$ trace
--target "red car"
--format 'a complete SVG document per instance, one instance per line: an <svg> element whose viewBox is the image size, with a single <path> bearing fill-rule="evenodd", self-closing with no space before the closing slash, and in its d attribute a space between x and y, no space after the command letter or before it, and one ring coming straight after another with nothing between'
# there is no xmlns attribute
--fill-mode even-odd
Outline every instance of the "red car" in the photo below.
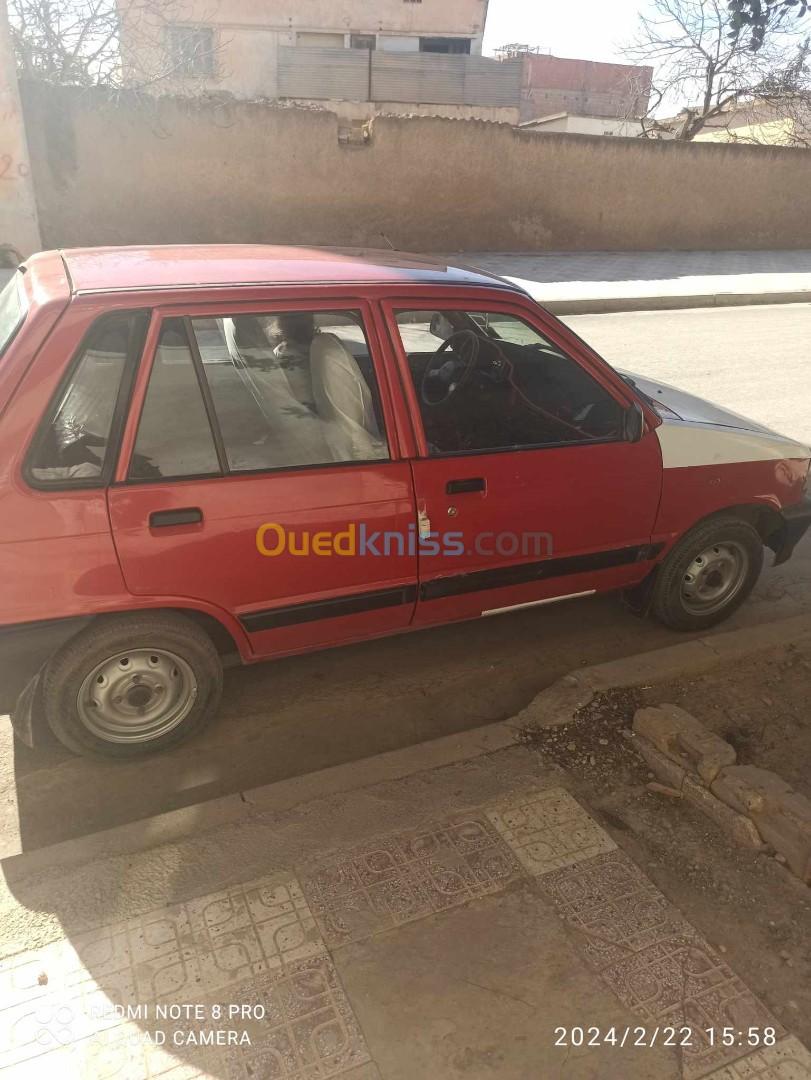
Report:
<svg viewBox="0 0 811 1080"><path fill-rule="evenodd" d="M244 663L611 590L624 590L632 605L677 629L700 630L725 617L745 599L759 574L765 545L783 562L809 524L809 448L689 395L617 372L521 290L494 276L416 256L261 247L156 247L42 253L20 268L0 296L0 571L0 712L10 712L17 736L34 746L48 728L74 752L129 756L165 747L198 730L218 707L223 658L237 655Z"/></svg>

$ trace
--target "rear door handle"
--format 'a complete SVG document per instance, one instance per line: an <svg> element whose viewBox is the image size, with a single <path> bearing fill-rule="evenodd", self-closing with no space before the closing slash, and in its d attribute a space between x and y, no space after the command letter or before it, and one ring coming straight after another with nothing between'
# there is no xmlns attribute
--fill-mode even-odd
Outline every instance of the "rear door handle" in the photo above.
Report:
<svg viewBox="0 0 811 1080"><path fill-rule="evenodd" d="M177 526L194 524L203 522L203 514L201 509L197 507L184 508L152 512L149 517L149 528L155 528Z"/></svg>
<svg viewBox="0 0 811 1080"><path fill-rule="evenodd" d="M486 486L484 478L476 477L478 478L469 478L449 480L446 485L446 494L450 495L454 494L476 492L485 492Z"/></svg>

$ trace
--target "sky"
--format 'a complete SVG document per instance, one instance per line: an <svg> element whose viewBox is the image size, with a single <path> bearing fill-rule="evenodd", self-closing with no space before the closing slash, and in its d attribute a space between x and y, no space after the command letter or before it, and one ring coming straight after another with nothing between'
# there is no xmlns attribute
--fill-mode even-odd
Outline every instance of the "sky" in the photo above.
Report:
<svg viewBox="0 0 811 1080"><path fill-rule="evenodd" d="M490 0L483 48L484 54L491 54L497 46L514 42L545 47L557 56L592 60L623 62L622 45L635 35L638 11L646 5L638 0Z"/></svg>

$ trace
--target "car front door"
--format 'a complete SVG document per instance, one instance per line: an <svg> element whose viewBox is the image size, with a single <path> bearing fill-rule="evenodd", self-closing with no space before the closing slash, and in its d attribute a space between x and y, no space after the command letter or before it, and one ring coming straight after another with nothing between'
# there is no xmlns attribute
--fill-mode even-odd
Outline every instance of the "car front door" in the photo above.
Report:
<svg viewBox="0 0 811 1080"><path fill-rule="evenodd" d="M393 451L391 408L365 303L359 300L320 305L296 303L168 309L154 317L109 504L114 539L128 589L164 604L176 597L238 618L256 656L291 652L405 628L414 614L417 557L404 546L381 558L363 551L367 535L406 534L416 515L410 466Z"/></svg>
<svg viewBox="0 0 811 1080"><path fill-rule="evenodd" d="M567 353L553 324L548 327L533 310L494 301L480 304L436 298L429 303L386 303L387 322L398 352L404 388L417 421L420 456L412 465L421 533L419 603L414 623L429 624L628 585L642 578L654 553L649 544L661 491L662 460L650 415L638 442L626 438L626 415L635 398L611 372Z"/></svg>

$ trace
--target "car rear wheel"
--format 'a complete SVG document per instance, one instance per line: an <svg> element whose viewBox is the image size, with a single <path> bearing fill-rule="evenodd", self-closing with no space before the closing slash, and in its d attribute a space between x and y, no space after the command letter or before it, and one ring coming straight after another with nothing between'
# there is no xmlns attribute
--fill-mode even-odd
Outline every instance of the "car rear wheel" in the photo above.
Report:
<svg viewBox="0 0 811 1080"><path fill-rule="evenodd" d="M199 731L216 712L222 689L222 664L210 637L189 618L171 613L145 613L101 619L73 639L49 661L43 676L42 695L45 717L55 736L73 752L123 758L140 756L172 746Z"/></svg>
<svg viewBox="0 0 811 1080"><path fill-rule="evenodd" d="M701 523L688 532L669 554L659 570L653 590L651 609L656 618L667 626L681 630L701 630L722 621L742 604L756 583L763 565L763 542L756 529L742 519L729 515L723 515Z"/></svg>

